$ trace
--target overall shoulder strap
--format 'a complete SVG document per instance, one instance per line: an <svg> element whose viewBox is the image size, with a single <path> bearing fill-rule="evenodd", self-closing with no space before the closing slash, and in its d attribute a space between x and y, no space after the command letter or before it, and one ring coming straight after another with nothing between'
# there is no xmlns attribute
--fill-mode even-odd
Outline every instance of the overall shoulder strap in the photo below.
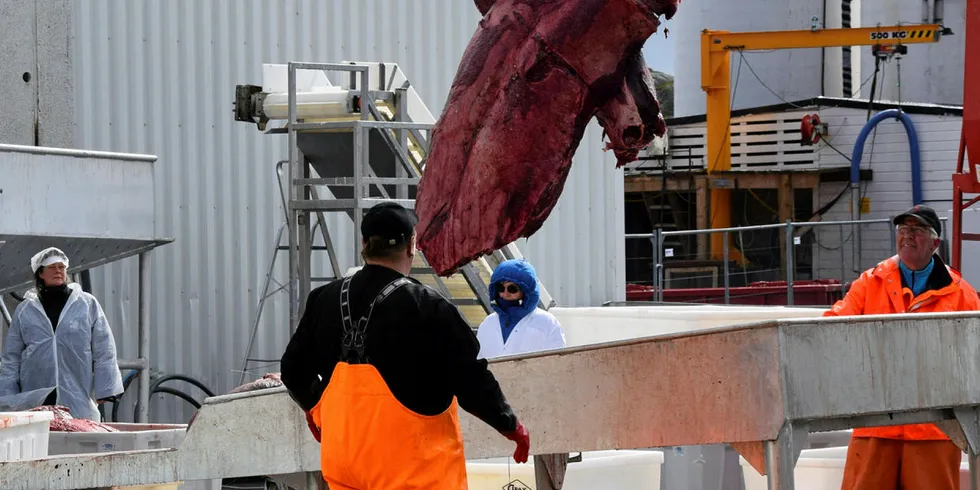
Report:
<svg viewBox="0 0 980 490"><path fill-rule="evenodd" d="M371 303L366 314L361 317L355 325L350 311L349 296L351 277L347 277L341 285L341 307L343 326L343 335L341 347L341 360L353 364L359 364L368 362L365 352L366 331L375 306L382 302L392 293L400 287L412 282L406 277L399 278L386 285L376 296ZM351 350L355 355L351 357Z"/></svg>

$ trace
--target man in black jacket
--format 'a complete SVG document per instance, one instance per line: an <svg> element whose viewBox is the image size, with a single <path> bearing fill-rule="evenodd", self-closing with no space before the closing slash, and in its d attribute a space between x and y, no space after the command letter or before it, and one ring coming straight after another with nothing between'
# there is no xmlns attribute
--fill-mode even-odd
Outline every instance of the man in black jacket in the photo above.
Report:
<svg viewBox="0 0 980 490"><path fill-rule="evenodd" d="M368 210L362 221L364 267L352 276L312 290L303 317L282 358L282 381L295 401L304 409L313 435L321 442L323 476L333 488L403 488L410 482L421 488L458 488L465 483L465 463L456 405L477 417L517 444L514 461L526 462L529 449L529 434L511 409L484 359L477 359L479 342L457 308L435 291L408 277L416 251L415 214L396 203L382 203Z"/></svg>

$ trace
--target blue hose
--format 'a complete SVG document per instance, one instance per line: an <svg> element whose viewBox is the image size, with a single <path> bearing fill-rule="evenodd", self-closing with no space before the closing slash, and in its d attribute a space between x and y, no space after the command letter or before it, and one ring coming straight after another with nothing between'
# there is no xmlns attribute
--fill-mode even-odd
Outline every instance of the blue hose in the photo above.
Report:
<svg viewBox="0 0 980 490"><path fill-rule="evenodd" d="M897 109L889 109L880 112L870 118L859 134L852 153L850 179L852 188L858 186L860 165L865 142L869 134L880 121L890 118L900 119L908 135L911 158L912 194L913 205L922 204L920 155L919 144L913 123L907 114Z"/></svg>

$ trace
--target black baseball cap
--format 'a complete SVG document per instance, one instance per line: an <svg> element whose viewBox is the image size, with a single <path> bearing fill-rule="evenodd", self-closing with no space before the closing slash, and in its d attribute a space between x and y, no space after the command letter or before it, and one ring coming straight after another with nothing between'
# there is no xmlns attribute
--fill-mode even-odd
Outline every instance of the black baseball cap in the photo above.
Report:
<svg viewBox="0 0 980 490"><path fill-rule="evenodd" d="M922 205L916 205L905 212L896 216L893 220L893 225L900 225L906 218L911 217L917 218L918 220L934 229L937 236L941 235L941 222L935 211L930 207Z"/></svg>
<svg viewBox="0 0 980 490"><path fill-rule="evenodd" d="M393 202L382 202L369 209L365 214L361 223L361 233L364 241L373 236L378 236L384 239L392 246L407 242L410 238L418 221L417 217L413 211Z"/></svg>

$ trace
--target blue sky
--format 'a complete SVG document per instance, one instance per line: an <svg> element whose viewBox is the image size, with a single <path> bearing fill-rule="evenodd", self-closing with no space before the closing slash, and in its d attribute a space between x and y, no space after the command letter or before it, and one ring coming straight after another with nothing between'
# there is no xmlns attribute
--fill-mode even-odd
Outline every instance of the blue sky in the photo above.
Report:
<svg viewBox="0 0 980 490"><path fill-rule="evenodd" d="M669 36L664 40L662 29L653 34L648 40L642 51L646 62L648 66L655 70L673 75L674 73L674 36Z"/></svg>

